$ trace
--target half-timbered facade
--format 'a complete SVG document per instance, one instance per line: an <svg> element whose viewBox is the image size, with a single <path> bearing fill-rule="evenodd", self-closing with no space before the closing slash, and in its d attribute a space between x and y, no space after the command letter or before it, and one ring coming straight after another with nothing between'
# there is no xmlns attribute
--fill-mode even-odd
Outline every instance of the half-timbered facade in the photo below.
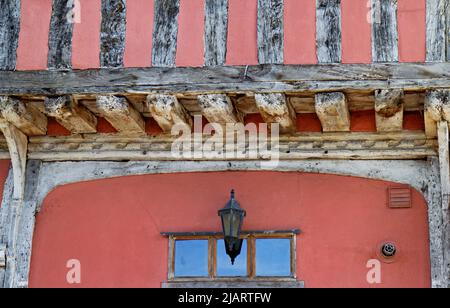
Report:
<svg viewBox="0 0 450 308"><path fill-rule="evenodd" d="M214 261L206 279L175 279L169 244L183 233L182 238L201 233L210 241L221 228L216 211L224 205L233 187L248 215L245 230L300 230L291 234L296 244L290 279L259 279L250 263L248 279L239 279L240 284L268 286L375 286L448 287L450 280L449 202L450 188L449 143L450 102L450 4L448 0L6 0L0 2L0 159L0 178L4 184L0 218L0 287L66 286L67 260L80 260L83 286L228 286L237 281L217 279ZM204 148L195 156L196 140L183 149L194 155L174 155L173 147L181 130L207 141L212 132L204 129L208 123L224 128L228 123L270 128L275 123L278 134L257 135L258 141L268 135L269 150L276 154L276 167L263 166L275 158L260 152L250 156L252 140L244 140L240 155L211 154ZM381 260L382 281L366 281L369 260ZM380 244L393 241L398 249L394 260L385 260L379 254Z"/></svg>

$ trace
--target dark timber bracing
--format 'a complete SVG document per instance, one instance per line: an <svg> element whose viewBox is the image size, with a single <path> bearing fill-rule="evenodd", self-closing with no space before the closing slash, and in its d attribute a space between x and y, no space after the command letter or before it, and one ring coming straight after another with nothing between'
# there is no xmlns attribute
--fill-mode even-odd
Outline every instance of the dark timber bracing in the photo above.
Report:
<svg viewBox="0 0 450 308"><path fill-rule="evenodd" d="M122 67L125 47L126 23L126 0L102 0L102 14L101 37L101 46L100 59L101 67L112 68Z"/></svg>
<svg viewBox="0 0 450 308"><path fill-rule="evenodd" d="M153 66L168 67L175 66L178 31L178 20L180 0L155 0L154 15L153 45L152 60Z"/></svg>

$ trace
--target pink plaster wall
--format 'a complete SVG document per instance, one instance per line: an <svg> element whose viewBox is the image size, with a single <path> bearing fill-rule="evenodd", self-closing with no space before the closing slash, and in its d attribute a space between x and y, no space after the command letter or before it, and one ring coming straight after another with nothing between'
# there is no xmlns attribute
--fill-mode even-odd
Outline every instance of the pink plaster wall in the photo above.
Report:
<svg viewBox="0 0 450 308"><path fill-rule="evenodd" d="M204 12L205 0L199 0L194 1L190 0L180 0L180 6L177 48L176 65L181 67L185 66L196 67L200 67L204 65L204 26L205 17Z"/></svg>
<svg viewBox="0 0 450 308"><path fill-rule="evenodd" d="M284 21L284 60L285 64L317 64L316 47L316 29L315 25L316 11L316 0L285 0Z"/></svg>
<svg viewBox="0 0 450 308"><path fill-rule="evenodd" d="M372 52L371 25L368 18L370 15L370 10L367 0L341 0L342 34L342 63L372 63Z"/></svg>
<svg viewBox="0 0 450 308"><path fill-rule="evenodd" d="M386 204L388 182L341 176L298 173L262 172L217 172L211 173L145 175L73 184L57 188L47 197L37 218L32 257L30 287L159 287L167 279L168 241L159 232L220 231L220 221L216 212L226 204L231 188L237 189L237 198L247 213L243 229L252 230L280 230L300 228L302 232L297 238L297 274L307 287L430 287L430 268L427 207L424 199L419 192L412 190L412 209L389 209ZM382 280L380 285L369 285L366 278L369 269L365 266L370 259L378 259L377 250L384 241L394 241L398 247L398 255L394 263L381 263ZM68 259L78 259L81 263L81 285L69 285L66 281Z"/></svg>
<svg viewBox="0 0 450 308"><path fill-rule="evenodd" d="M21 0L21 11L20 24L19 43L17 53L17 62L16 66L17 70L43 70L47 69L48 63L48 38L52 8L52 0Z"/></svg>
<svg viewBox="0 0 450 308"><path fill-rule="evenodd" d="M426 0L398 0L398 21L399 43L399 62L425 62L426 56Z"/></svg>
<svg viewBox="0 0 450 308"><path fill-rule="evenodd" d="M72 59L73 69L81 69L96 68L100 67L100 39L101 17L101 0L80 0L81 10L81 23L75 23L73 33Z"/></svg>
<svg viewBox="0 0 450 308"><path fill-rule="evenodd" d="M257 0L229 0L229 11L227 52L226 65L254 65L258 64L257 45Z"/></svg>
<svg viewBox="0 0 450 308"><path fill-rule="evenodd" d="M133 0L127 2L127 14L126 37L126 41L124 59L124 67L147 67L151 66L152 43L153 29L154 5L154 0Z"/></svg>

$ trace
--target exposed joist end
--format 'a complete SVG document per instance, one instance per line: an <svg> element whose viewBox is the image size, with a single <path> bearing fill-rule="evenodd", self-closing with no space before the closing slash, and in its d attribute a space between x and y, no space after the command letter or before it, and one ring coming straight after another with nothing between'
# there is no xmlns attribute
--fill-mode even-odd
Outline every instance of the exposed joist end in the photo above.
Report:
<svg viewBox="0 0 450 308"><path fill-rule="evenodd" d="M126 98L114 96L98 96L96 102L97 108L104 118L121 134L140 135L145 134L145 121L141 114L129 104Z"/></svg>
<svg viewBox="0 0 450 308"><path fill-rule="evenodd" d="M269 124L274 123L278 123L280 126L280 133L292 133L296 132L296 114L294 109L287 100L285 95L280 93L272 93L270 94L255 94L255 98L256 104L264 121Z"/></svg>
<svg viewBox="0 0 450 308"><path fill-rule="evenodd" d="M47 131L47 117L36 108L30 105L25 104L19 100L11 98L12 97L2 96L0 99L0 114L4 119L12 124L20 130L27 136L37 136L46 135Z"/></svg>
<svg viewBox="0 0 450 308"><path fill-rule="evenodd" d="M224 126L229 123L233 124L243 122L243 116L237 112L232 103L230 98L224 94L210 94L208 95L202 95L198 96L198 101L202 111L202 113L205 117L210 123L216 123L220 125Z"/></svg>
<svg viewBox="0 0 450 308"><path fill-rule="evenodd" d="M399 89L393 90L377 90L375 93L375 103L376 121L377 131L381 132L398 131L403 131L403 115L404 107L403 100L404 94L403 90Z"/></svg>
<svg viewBox="0 0 450 308"><path fill-rule="evenodd" d="M321 122L323 131L326 132L343 132L350 131L350 115L347 100L345 94L340 92L335 92L333 93L320 93L316 94L315 99L315 109L318 116Z"/></svg>
<svg viewBox="0 0 450 308"><path fill-rule="evenodd" d="M450 122L450 90L435 90L427 92L424 105L425 129L426 134L428 138L436 138L438 134L437 127L438 123L444 120Z"/></svg>
<svg viewBox="0 0 450 308"><path fill-rule="evenodd" d="M174 126L184 126L185 128L192 129L193 123L192 118L183 106L179 102L176 96L172 95L156 94L152 94L147 96L147 108L155 120L164 132L169 133L171 132Z"/></svg>
<svg viewBox="0 0 450 308"><path fill-rule="evenodd" d="M85 133L97 133L97 118L83 106L75 102L71 96L61 96L54 98L47 98L44 103L45 107L45 112L47 115L55 118L57 122L74 134Z"/></svg>

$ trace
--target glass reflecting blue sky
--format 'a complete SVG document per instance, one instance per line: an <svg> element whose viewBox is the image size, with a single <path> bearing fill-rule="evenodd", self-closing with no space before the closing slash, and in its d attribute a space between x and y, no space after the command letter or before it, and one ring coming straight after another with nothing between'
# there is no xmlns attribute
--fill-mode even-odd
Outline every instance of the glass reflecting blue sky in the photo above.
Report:
<svg viewBox="0 0 450 308"><path fill-rule="evenodd" d="M231 259L226 253L225 247L224 240L217 240L217 276L222 277L243 277L247 276L247 240L244 240L242 245L241 254L236 258L234 266L231 263Z"/></svg>
<svg viewBox="0 0 450 308"><path fill-rule="evenodd" d="M176 241L175 252L175 277L208 277L208 240L190 240L188 241Z"/></svg>
<svg viewBox="0 0 450 308"><path fill-rule="evenodd" d="M291 275L290 250L290 239L256 239L256 276L277 277L286 277Z"/></svg>

